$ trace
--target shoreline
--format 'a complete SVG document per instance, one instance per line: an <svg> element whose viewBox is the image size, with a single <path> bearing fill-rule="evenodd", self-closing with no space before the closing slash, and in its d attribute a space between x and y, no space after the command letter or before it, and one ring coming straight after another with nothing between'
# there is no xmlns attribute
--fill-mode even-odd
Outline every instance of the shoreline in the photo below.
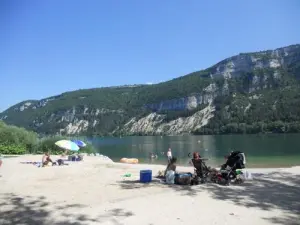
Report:
<svg viewBox="0 0 300 225"><path fill-rule="evenodd" d="M288 168L300 166L300 160L298 164L286 162L288 163L284 162L286 160L282 160L283 162L275 162L269 161L258 163L249 162L249 158L252 159L256 159L255 157L247 157L247 161L246 168L254 168L252 169L259 168L267 168L265 169L272 168ZM168 160L155 160L152 162L145 160L139 160L138 164L155 165L166 166L168 162L166 161ZM221 157L218 159L213 159L206 161L206 165L212 167L219 167L226 162L225 161L224 159L223 161ZM189 167L191 166L187 163L180 163L180 159L177 158L177 163L175 164L181 167ZM121 163L117 160L112 159L112 161L116 163ZM261 159L262 158L257 157L257 159ZM294 158L290 156L289 156L289 158ZM274 158L277 159L277 158L278 157Z"/></svg>
<svg viewBox="0 0 300 225"><path fill-rule="evenodd" d="M92 136L87 137L89 138L118 138L137 137L173 137L192 136L222 136L235 135L233 136L240 135L242 136L247 135L287 135L292 134L290 135L300 134L300 132L287 133L277 132L267 132L263 133L259 132L261 133L237 133L211 134L183 134L167 135L163 135L159 134L155 135L127 135L123 136L115 135L117 136L112 135L108 136L96 136L98 135Z"/></svg>
<svg viewBox="0 0 300 225"><path fill-rule="evenodd" d="M139 164L122 163L118 161L113 160L107 156L101 154L97 156L85 156L83 157L99 158L101 159L106 157L107 159L105 160L111 160L114 164L119 165L135 165L154 166L159 166L166 167L167 165L167 160L164 165L164 163L151 163L144 161L139 161ZM295 165L285 165L282 163L278 163L276 167L272 163L269 167L267 162L264 167L260 164L257 165L259 166L247 166L247 164L245 169L255 169L253 170L260 169L285 169L297 167L300 167L300 161L299 164ZM30 156L34 157L38 157L42 158L43 155L37 154L25 154L21 155L1 155L5 161L8 159L15 158L30 157ZM181 168L189 168L193 167L188 164L183 164L177 163L177 166ZM60 155L51 155L56 159L60 158ZM210 167L216 168L220 168L217 166L212 166ZM211 166L209 165L211 164L207 163L206 162L207 166Z"/></svg>

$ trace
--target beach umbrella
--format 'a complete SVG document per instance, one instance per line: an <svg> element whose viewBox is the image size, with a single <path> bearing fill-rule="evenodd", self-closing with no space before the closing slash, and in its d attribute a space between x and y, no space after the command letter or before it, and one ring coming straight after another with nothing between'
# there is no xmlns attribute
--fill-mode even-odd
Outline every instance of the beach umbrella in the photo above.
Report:
<svg viewBox="0 0 300 225"><path fill-rule="evenodd" d="M79 146L80 147L85 147L86 145L87 144L80 140L72 140L72 142L73 142Z"/></svg>
<svg viewBox="0 0 300 225"><path fill-rule="evenodd" d="M66 150L74 151L78 151L80 149L78 145L75 143L71 141L67 140L62 140L58 141L54 144Z"/></svg>

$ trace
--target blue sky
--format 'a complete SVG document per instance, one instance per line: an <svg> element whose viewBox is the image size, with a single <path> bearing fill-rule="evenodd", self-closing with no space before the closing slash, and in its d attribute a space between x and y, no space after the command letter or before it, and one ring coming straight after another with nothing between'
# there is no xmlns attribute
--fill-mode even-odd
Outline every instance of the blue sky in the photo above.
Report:
<svg viewBox="0 0 300 225"><path fill-rule="evenodd" d="M80 0L29 0L25 1L7 0L0 0L0 78L1 82L0 95L0 111L4 110L14 104L27 99L41 99L67 91L85 88L130 84L136 84L165 81L197 70L204 69L227 57L243 52L271 49L292 44L300 43L300 0L232 0L227 1L175 0L92 0L86 1Z"/></svg>

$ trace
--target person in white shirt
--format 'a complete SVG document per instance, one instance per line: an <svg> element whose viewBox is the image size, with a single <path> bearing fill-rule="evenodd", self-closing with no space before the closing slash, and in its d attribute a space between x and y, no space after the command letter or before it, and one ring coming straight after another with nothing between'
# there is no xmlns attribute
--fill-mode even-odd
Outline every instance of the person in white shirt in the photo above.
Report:
<svg viewBox="0 0 300 225"><path fill-rule="evenodd" d="M170 163L172 158L172 155L171 148L169 148L167 153L168 163Z"/></svg>

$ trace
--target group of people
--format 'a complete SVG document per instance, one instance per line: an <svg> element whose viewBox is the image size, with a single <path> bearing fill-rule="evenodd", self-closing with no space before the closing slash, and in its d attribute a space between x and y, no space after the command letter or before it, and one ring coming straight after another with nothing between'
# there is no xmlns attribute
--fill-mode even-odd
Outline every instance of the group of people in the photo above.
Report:
<svg viewBox="0 0 300 225"><path fill-rule="evenodd" d="M167 159L169 163L170 162L172 158L172 155L171 148L169 148L166 155L167 155ZM149 159L152 160L154 159L158 159L158 155L152 152L149 154ZM161 155L165 155L165 153L163 152L161 152Z"/></svg>
<svg viewBox="0 0 300 225"><path fill-rule="evenodd" d="M171 148L169 148L167 153L167 157L168 163L167 167L165 171L165 175L169 169L170 170L171 170L175 172L176 168L176 166L177 158L172 156L172 153ZM195 165L199 159L204 159L202 158L201 158L198 152L194 152L193 154L193 158L192 159L189 163L191 165Z"/></svg>
<svg viewBox="0 0 300 225"><path fill-rule="evenodd" d="M207 165L203 162L209 159L203 158L202 158L198 152L194 152L191 161L188 163L191 165L195 168L195 176L200 179L202 183L205 182L206 177L211 173L217 173L217 170L206 166ZM233 151L227 156L225 156L226 163L222 165L221 166L221 171L223 170L227 170L228 167L232 172L236 170L237 169L241 169L245 168L246 160L244 153L239 151ZM174 183L174 180L177 174L176 171L176 165L177 159L176 157L172 157L171 149L170 148L167 154L168 158L168 164L164 172L164 174L167 183Z"/></svg>
<svg viewBox="0 0 300 225"><path fill-rule="evenodd" d="M42 166L45 166L60 165L58 166L63 165L68 165L63 161L67 160L69 159L66 159L67 153L67 151L65 151L61 156L61 158L55 161L51 159L49 152L45 152L45 153L42 158ZM83 160L83 156L79 154L75 155L72 156L76 159L73 161L79 161Z"/></svg>
<svg viewBox="0 0 300 225"><path fill-rule="evenodd" d="M176 171L176 166L177 158L172 156L172 153L170 147L167 153L167 155L168 163L164 173L164 175L166 178L166 182L169 183L174 183L173 181L175 177ZM193 159L190 162L190 164L194 165L199 158L200 160L200 156L199 153L195 152L193 155Z"/></svg>
<svg viewBox="0 0 300 225"><path fill-rule="evenodd" d="M45 152L45 153L42 158L42 166L46 166L54 164L53 163L52 158L51 160L49 152ZM2 163L2 158L0 154L0 166L1 168L3 161Z"/></svg>

